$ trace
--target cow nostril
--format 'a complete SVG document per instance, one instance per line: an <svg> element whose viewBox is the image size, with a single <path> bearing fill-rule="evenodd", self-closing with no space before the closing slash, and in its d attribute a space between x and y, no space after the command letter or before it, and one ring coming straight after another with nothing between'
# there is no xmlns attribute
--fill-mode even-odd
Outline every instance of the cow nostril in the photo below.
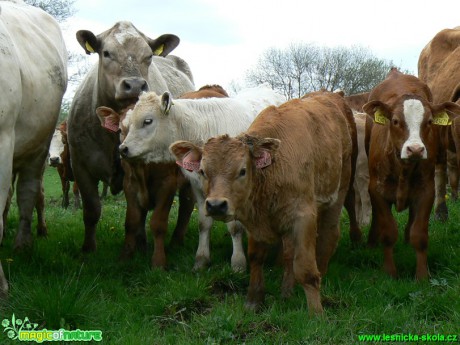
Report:
<svg viewBox="0 0 460 345"><path fill-rule="evenodd" d="M206 200L206 209L209 215L225 215L228 211L228 204L226 200L222 200L216 199L218 200Z"/></svg>
<svg viewBox="0 0 460 345"><path fill-rule="evenodd" d="M127 156L129 150L127 146L122 144L122 145L119 146L119 150L120 154L124 155L122 156Z"/></svg>
<svg viewBox="0 0 460 345"><path fill-rule="evenodd" d="M123 87L125 91L130 91L132 88L131 84L126 80L124 81L123 82Z"/></svg>
<svg viewBox="0 0 460 345"><path fill-rule="evenodd" d="M146 92L147 92L149 88L148 89L148 85L146 81L145 80L141 87L141 91Z"/></svg>

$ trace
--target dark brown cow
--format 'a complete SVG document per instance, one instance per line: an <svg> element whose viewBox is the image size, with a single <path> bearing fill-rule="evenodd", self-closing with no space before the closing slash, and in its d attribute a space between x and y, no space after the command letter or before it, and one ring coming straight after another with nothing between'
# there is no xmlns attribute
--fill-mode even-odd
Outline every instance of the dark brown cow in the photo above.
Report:
<svg viewBox="0 0 460 345"><path fill-rule="evenodd" d="M183 94L180 98L193 99L206 98L217 97L221 98L222 97L229 97L228 93L222 87L222 86L214 84L215 85L206 85L202 87L196 91L191 91Z"/></svg>
<svg viewBox="0 0 460 345"><path fill-rule="evenodd" d="M255 309L264 301L264 289L263 266L267 253L268 245L282 239L285 263L282 292L287 297L291 292L296 279L303 286L307 299L309 311L313 313L321 313L320 286L321 276L326 273L329 260L335 250L339 236L339 218L349 186L351 173L352 141L349 125L343 110L346 106L342 97L336 94L322 92L303 99L294 99L278 107L270 106L261 112L246 132L235 138L226 135L210 139L202 149L189 142L177 142L170 147L179 161L195 166L199 164L205 191L207 213L215 219L227 221L237 219L247 227L249 239L250 282L246 307Z"/></svg>
<svg viewBox="0 0 460 345"><path fill-rule="evenodd" d="M460 98L460 26L452 29L445 29L436 34L433 38L424 48L419 56L418 67L418 72L419 78L427 84L431 91L433 96L433 102L437 104L448 101L455 102ZM443 147L442 145L436 168L435 176L436 186L435 211L437 219L446 220L448 217L448 211L445 198L447 178L446 171L446 155L450 158L447 163L449 170L450 180L453 191L453 197L456 198L456 194L458 170L460 163L460 133L453 133L455 126L450 127L445 127L440 129Z"/></svg>
<svg viewBox="0 0 460 345"><path fill-rule="evenodd" d="M397 272L393 257L393 248L398 236L397 225L390 208L395 205L398 212L409 208L409 220L405 230L405 239L414 247L417 256L416 279L423 279L428 277L427 257L429 217L434 200L434 171L439 142L438 133L435 129L435 124L448 124L451 117L457 116L449 112L460 113L460 107L451 102L435 105L431 103L431 94L427 85L414 76L403 74L393 68L385 80L374 88L369 97L370 102L364 105L364 111L373 118L375 123L371 128L369 148L369 190L372 206L372 219L368 242L372 247L380 240L384 247L384 270L395 278Z"/></svg>
<svg viewBox="0 0 460 345"><path fill-rule="evenodd" d="M80 208L80 195L77 183L74 180L71 166L68 141L67 138L67 122L64 120L56 130L51 141L49 153L48 164L57 169L60 178L63 194L62 207L66 209L69 205L69 198L70 182L73 181L74 207L76 208Z"/></svg>

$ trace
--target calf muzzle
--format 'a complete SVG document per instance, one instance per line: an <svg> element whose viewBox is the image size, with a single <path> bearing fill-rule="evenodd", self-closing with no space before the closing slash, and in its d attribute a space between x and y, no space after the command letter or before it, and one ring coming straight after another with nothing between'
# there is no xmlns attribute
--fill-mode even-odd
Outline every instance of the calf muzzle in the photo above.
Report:
<svg viewBox="0 0 460 345"><path fill-rule="evenodd" d="M207 198L205 202L206 211L208 216L215 217L222 217L227 216L228 210L228 203L227 199L223 198Z"/></svg>

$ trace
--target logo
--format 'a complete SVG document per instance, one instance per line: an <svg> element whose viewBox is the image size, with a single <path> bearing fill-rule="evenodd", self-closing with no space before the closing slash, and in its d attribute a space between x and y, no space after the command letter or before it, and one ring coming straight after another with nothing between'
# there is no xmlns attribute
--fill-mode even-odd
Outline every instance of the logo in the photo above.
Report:
<svg viewBox="0 0 460 345"><path fill-rule="evenodd" d="M62 329L56 330L49 330L45 329L37 330L38 324L30 322L27 316L24 320L16 318L14 314L11 319L3 319L1 324L4 328L4 332L11 340L15 340L41 343L45 341L102 341L102 331L98 330L66 330Z"/></svg>

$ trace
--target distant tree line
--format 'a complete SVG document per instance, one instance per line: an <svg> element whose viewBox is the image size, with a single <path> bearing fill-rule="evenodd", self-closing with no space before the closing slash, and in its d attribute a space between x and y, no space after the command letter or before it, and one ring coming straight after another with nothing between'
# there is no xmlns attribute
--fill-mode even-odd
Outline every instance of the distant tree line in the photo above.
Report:
<svg viewBox="0 0 460 345"><path fill-rule="evenodd" d="M259 59L256 65L246 73L246 81L253 86L267 81L274 89L285 95L288 99L300 97L309 92L325 89L330 91L343 90L347 95L369 91L376 85L385 78L391 67L395 67L392 61L383 60L374 56L368 48L358 46L346 47L323 47L312 44L290 44L287 48L271 48L266 50Z"/></svg>

